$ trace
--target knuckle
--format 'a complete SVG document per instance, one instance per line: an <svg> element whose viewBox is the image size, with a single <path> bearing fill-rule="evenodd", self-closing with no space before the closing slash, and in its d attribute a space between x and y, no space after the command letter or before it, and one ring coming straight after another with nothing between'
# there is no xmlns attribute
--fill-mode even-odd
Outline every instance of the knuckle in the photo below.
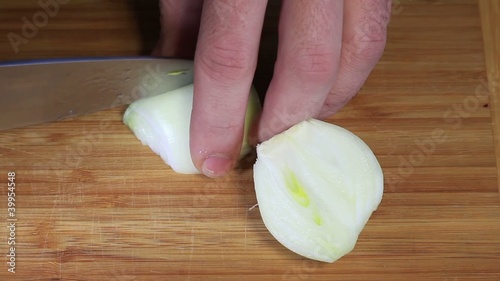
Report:
<svg viewBox="0 0 500 281"><path fill-rule="evenodd" d="M356 94L357 93L331 93L327 98L321 110L320 111L319 117L322 118L327 118L331 116L337 112L345 105L350 101L352 100Z"/></svg>
<svg viewBox="0 0 500 281"><path fill-rule="evenodd" d="M330 93L330 94L325 101L324 105L326 108L330 108L331 110L332 111L336 110L341 107L348 103L357 93L357 91L346 92L340 91L338 92Z"/></svg>
<svg viewBox="0 0 500 281"><path fill-rule="evenodd" d="M204 73L216 81L223 82L225 81L230 82L238 81L248 77L253 67L255 59L248 50L244 47L242 43L237 43L233 44L228 43L224 44L210 44L200 55L200 67Z"/></svg>
<svg viewBox="0 0 500 281"><path fill-rule="evenodd" d="M386 33L385 28L383 29L375 26L367 26L361 30L357 32L357 36L345 43L344 54L342 55L350 60L354 60L359 61L359 60L366 61L371 63L375 63L382 55L384 51L386 43Z"/></svg>
<svg viewBox="0 0 500 281"><path fill-rule="evenodd" d="M225 137L223 136L227 137L227 133L236 133L240 128L241 127L236 124L227 123L215 122L217 123L212 123L208 125L208 127L211 131L215 131L219 133L224 133L223 135L217 134L220 136ZM229 134L232 135L234 134Z"/></svg>
<svg viewBox="0 0 500 281"><path fill-rule="evenodd" d="M228 122L228 118L226 117L224 118L214 118L207 123L205 129L209 135L208 137L212 140L217 139L224 139L227 141L232 138L239 135L239 133L243 131L243 128L238 123L232 122Z"/></svg>
<svg viewBox="0 0 500 281"><path fill-rule="evenodd" d="M345 40L345 41L347 55L352 57L352 58L366 61L375 62L380 58L385 48L387 35L387 27L390 16L390 7L382 2L377 3L375 2L371 2L366 6L367 11L365 11L364 16L356 26L353 36Z"/></svg>
<svg viewBox="0 0 500 281"><path fill-rule="evenodd" d="M314 81L322 81L331 80L336 70L338 59L338 55L334 53L334 48L313 46L299 49L293 54L295 63L293 63L295 72L296 70L307 79L311 79Z"/></svg>
<svg viewBox="0 0 500 281"><path fill-rule="evenodd" d="M207 108L203 112L204 117L203 121L208 129L213 132L218 132L216 134L225 133L219 136L226 136L227 138L227 133L235 133L242 128L242 125L244 121L244 117L245 107L239 105L237 101L232 102L229 104L222 99L221 101L213 104L207 105Z"/></svg>

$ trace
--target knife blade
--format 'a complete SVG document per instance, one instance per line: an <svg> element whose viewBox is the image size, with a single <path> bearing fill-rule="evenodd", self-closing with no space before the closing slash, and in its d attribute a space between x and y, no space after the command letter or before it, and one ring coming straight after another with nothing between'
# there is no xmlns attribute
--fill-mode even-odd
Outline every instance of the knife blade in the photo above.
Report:
<svg viewBox="0 0 500 281"><path fill-rule="evenodd" d="M157 95L193 83L193 62L188 60L141 57L123 57L121 58L90 58L24 61L0 64L0 131L8 129L38 124L91 113L131 103L139 98Z"/></svg>

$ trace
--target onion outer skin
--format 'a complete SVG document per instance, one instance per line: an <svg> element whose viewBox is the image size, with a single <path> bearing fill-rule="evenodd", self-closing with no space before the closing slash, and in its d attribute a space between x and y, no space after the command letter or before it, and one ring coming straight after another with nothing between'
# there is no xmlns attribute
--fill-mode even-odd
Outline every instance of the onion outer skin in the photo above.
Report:
<svg viewBox="0 0 500 281"><path fill-rule="evenodd" d="M254 166L254 181L259 209L266 227L279 242L291 251L308 258L325 262L333 262L352 251L360 234L371 215L377 208L381 201L383 193L383 175L382 170L375 156L368 146L358 137L345 129L319 120L310 119L297 124L286 131L257 146L257 160Z"/></svg>

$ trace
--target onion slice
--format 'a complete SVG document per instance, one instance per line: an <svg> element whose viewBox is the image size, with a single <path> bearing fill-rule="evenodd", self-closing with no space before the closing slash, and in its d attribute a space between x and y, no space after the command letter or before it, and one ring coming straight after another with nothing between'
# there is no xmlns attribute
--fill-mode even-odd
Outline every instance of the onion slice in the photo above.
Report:
<svg viewBox="0 0 500 281"><path fill-rule="evenodd" d="M348 253L353 249L362 230L373 212L381 202L383 191L383 176L381 168L376 158L368 146L356 135L338 126L317 120L311 119L302 122L261 144L257 148L257 160L254 166L254 180L259 209L266 227L279 242L292 251L307 258L327 262L333 262Z"/></svg>

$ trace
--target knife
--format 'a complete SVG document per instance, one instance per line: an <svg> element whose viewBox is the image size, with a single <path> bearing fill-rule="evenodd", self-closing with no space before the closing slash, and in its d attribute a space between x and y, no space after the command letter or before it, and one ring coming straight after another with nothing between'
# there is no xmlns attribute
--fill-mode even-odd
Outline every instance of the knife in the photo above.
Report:
<svg viewBox="0 0 500 281"><path fill-rule="evenodd" d="M0 131L8 129L38 124L91 113L131 103L140 98L158 95L189 84L193 83L193 62L189 60L156 58L148 57L121 57L119 58L88 58L21 61L0 63Z"/></svg>

